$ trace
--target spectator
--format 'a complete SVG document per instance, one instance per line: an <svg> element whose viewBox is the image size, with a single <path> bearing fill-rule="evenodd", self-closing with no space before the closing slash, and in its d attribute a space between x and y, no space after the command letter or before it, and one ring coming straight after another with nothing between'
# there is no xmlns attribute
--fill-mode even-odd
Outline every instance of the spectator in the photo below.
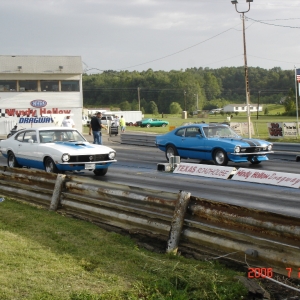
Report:
<svg viewBox="0 0 300 300"><path fill-rule="evenodd" d="M73 120L70 115L66 115L66 116L62 122L62 127L75 128L75 124Z"/></svg>
<svg viewBox="0 0 300 300"><path fill-rule="evenodd" d="M93 144L97 144L101 145L102 143L102 135L101 130L102 128L107 129L107 127L101 123L102 112L98 112L97 111L96 116L92 117L90 124L89 135L93 134L94 141Z"/></svg>
<svg viewBox="0 0 300 300"><path fill-rule="evenodd" d="M121 131L121 132L125 132L126 124L125 120L122 114L120 121Z"/></svg>
<svg viewBox="0 0 300 300"><path fill-rule="evenodd" d="M114 126L119 127L120 125L119 117L117 115L114 120Z"/></svg>

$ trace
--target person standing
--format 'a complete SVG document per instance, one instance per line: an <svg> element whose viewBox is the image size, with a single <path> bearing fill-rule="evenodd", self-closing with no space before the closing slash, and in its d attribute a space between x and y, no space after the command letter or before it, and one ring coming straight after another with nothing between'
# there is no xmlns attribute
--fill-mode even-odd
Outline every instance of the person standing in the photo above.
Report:
<svg viewBox="0 0 300 300"><path fill-rule="evenodd" d="M114 120L114 126L119 127L120 125L119 118L117 115Z"/></svg>
<svg viewBox="0 0 300 300"><path fill-rule="evenodd" d="M107 127L106 126L102 124L101 120L102 114L101 112L97 112L96 115L97 116L92 117L91 121L90 122L89 135L93 134L94 141L93 144L97 144L101 145L102 143L102 135L101 130L102 128L107 129Z"/></svg>
<svg viewBox="0 0 300 300"><path fill-rule="evenodd" d="M121 132L125 132L126 124L125 120L123 116L122 114L120 120Z"/></svg>
<svg viewBox="0 0 300 300"><path fill-rule="evenodd" d="M75 128L75 124L73 120L74 119L71 119L70 115L66 115L66 116L62 122L62 126L61 124L62 127Z"/></svg>

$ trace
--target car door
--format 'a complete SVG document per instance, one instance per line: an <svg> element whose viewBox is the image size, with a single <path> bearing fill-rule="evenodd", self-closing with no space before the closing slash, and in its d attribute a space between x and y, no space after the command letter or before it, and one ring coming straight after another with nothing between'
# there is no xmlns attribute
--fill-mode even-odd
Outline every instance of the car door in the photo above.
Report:
<svg viewBox="0 0 300 300"><path fill-rule="evenodd" d="M22 133L22 135L18 136L17 137L18 143L16 156L18 161L21 165L31 167L35 167L37 163L37 147L38 143L37 140L36 131L34 130L28 130Z"/></svg>
<svg viewBox="0 0 300 300"><path fill-rule="evenodd" d="M196 159L205 159L207 158L207 154L205 148L205 139L201 130L198 126L189 126L191 127L187 127L184 135L182 138L182 147L181 145L183 155L182 156L187 158Z"/></svg>

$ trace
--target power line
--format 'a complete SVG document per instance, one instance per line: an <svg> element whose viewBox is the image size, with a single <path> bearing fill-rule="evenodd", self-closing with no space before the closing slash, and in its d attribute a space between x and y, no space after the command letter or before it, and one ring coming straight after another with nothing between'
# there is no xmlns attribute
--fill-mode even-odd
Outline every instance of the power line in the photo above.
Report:
<svg viewBox="0 0 300 300"><path fill-rule="evenodd" d="M125 67L121 69L116 69L119 70L127 69L139 66L150 63L167 58L175 55L190 49L206 42L223 34L233 29L234 28L230 28L220 33L209 38L198 43L183 49L168 55L143 63L127 67Z"/></svg>
<svg viewBox="0 0 300 300"><path fill-rule="evenodd" d="M263 24L272 26L283 27L295 29L300 29L300 27L293 26L281 25L268 23L260 20L255 20L251 18L247 17L248 19L258 23L262 23Z"/></svg>

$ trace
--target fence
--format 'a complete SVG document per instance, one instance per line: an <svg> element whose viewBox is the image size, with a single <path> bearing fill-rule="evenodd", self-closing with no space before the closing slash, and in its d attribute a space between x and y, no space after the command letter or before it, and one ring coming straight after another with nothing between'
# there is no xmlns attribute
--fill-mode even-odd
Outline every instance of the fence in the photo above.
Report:
<svg viewBox="0 0 300 300"><path fill-rule="evenodd" d="M0 193L5 196L20 199L46 207L64 214L87 220L105 228L146 236L165 243L167 252L188 252L196 257L209 258L213 255L220 257L231 252L228 258L244 264L246 253L249 264L287 275L286 268L293 268L292 277L297 278L300 258L300 219L286 216L212 201L205 199L193 197L187 192L172 193L104 182L87 178L60 174L49 174L42 171L4 167L0 167Z"/></svg>

